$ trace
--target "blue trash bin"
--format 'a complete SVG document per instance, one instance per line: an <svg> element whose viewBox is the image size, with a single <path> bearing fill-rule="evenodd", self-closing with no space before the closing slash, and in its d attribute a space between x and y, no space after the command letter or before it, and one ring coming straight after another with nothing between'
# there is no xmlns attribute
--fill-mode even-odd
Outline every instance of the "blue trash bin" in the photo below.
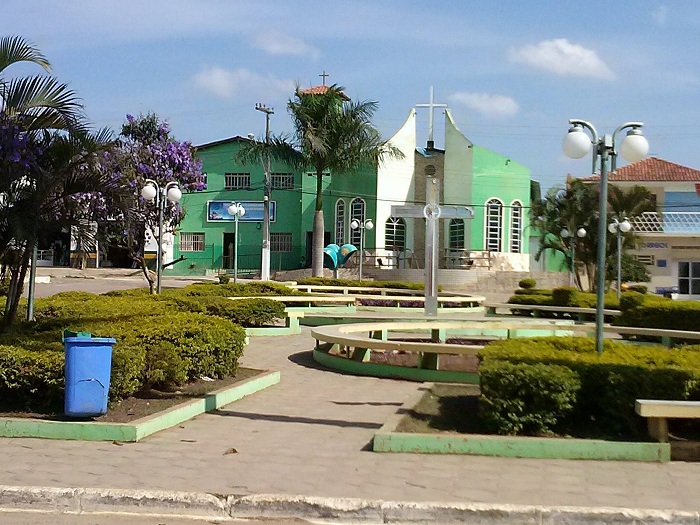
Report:
<svg viewBox="0 0 700 525"><path fill-rule="evenodd" d="M91 334L80 333L73 336L63 337L65 352L65 388L64 411L67 416L78 417L85 417L98 416L106 413L111 371L112 348L116 341L114 338L106 338L92 337Z"/></svg>

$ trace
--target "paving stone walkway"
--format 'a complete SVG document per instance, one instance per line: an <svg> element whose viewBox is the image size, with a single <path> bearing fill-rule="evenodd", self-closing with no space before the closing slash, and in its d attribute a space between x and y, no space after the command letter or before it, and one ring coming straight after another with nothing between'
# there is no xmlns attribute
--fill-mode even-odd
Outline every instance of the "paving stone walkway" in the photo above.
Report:
<svg viewBox="0 0 700 525"><path fill-rule="evenodd" d="M0 484L166 490L243 494L270 493L409 501L471 502L546 505L604 506L688 510L697 510L700 490L700 463L647 464L643 463L518 459L479 457L373 453L369 449L373 434L419 385L413 382L350 376L318 368L309 356L314 344L307 327L300 336L253 337L242 360L242 366L281 370L281 384L133 444L0 438Z"/></svg>

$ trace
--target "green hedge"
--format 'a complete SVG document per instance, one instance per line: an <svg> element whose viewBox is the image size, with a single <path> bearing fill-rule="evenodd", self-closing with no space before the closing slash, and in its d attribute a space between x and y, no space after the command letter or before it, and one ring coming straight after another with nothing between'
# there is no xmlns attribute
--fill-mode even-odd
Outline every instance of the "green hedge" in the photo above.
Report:
<svg viewBox="0 0 700 525"><path fill-rule="evenodd" d="M522 289L516 290L515 294L509 298L508 303L517 304L552 306L561 306L591 308L595 308L597 303L597 296L593 293L579 291L575 288L569 286L556 288L550 291L537 289ZM611 292L604 295L604 305L606 309L619 309L619 303L615 292Z"/></svg>
<svg viewBox="0 0 700 525"><path fill-rule="evenodd" d="M110 400L121 399L149 386L172 387L203 376L215 378L234 375L244 347L245 331L231 320L247 321L252 325L269 322L282 315L284 306L267 299L241 300L241 304L219 297L193 296L187 306L167 294L156 296L132 292L99 296L84 292L68 292L37 300L35 305L36 323L19 323L10 332L0 335L0 402L3 407L16 406L25 409L42 409L61 406L63 393L64 355L61 333L65 330L89 332L96 336L113 337L117 340L113 350Z"/></svg>
<svg viewBox="0 0 700 525"><path fill-rule="evenodd" d="M285 306L282 302L269 299L257 298L234 300L223 297L196 296L190 297L178 298L174 300L180 307L190 311L210 314L225 318L244 327L257 327L273 325L278 320L285 317Z"/></svg>
<svg viewBox="0 0 700 525"><path fill-rule="evenodd" d="M643 295L632 292L626 292L627 299L623 302L625 307L621 316L617 317L613 323L617 326L625 326L666 329L694 331L700 331L700 302L694 301L676 301L653 295Z"/></svg>
<svg viewBox="0 0 700 525"><path fill-rule="evenodd" d="M516 364L555 366L566 367L578 376L581 386L569 417L564 417L556 423L567 431L615 438L623 436L645 436L644 421L634 413L634 401L638 398L688 400L700 400L700 351L677 349L669 350L660 345L635 345L619 341L605 341L603 355L595 353L595 339L579 337L549 337L545 338L521 338L499 341L487 345L479 355L487 372L494 367ZM507 396L519 396L517 385L508 390ZM516 413L511 424L516 427L519 423Z"/></svg>
<svg viewBox="0 0 700 525"><path fill-rule="evenodd" d="M559 423L572 411L581 385L578 376L571 370L563 366L539 364L513 363L493 360L489 362L482 363L479 369L481 393L479 404L482 418L486 426L498 434L540 435L553 433L559 429Z"/></svg>

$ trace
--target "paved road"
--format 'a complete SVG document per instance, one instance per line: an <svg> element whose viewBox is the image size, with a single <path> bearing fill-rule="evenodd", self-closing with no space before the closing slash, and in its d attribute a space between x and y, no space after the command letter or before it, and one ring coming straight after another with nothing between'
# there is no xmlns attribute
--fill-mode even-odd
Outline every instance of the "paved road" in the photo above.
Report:
<svg viewBox="0 0 700 525"><path fill-rule="evenodd" d="M225 521L214 519L197 519L166 517L154 517L132 516L122 514L112 515L85 515L29 512L0 512L0 524L5 525L194 525L217 524L250 524L254 523L268 525L298 525L311 524L312 522L297 519L289 520L272 520L266 519L262 522L258 520L231 520Z"/></svg>

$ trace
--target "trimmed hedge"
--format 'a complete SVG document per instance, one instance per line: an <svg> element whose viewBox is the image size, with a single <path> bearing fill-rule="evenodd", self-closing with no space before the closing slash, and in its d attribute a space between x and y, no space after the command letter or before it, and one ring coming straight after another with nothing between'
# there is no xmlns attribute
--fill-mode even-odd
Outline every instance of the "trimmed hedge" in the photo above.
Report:
<svg viewBox="0 0 700 525"><path fill-rule="evenodd" d="M566 286L557 288L550 291L537 289L533 290L516 290L515 294L508 299L508 303L530 305L561 306L591 308L595 308L597 303L597 296L593 293L579 291L575 288ZM604 305L606 309L619 309L619 304L616 293L612 292L604 294ZM548 314L542 313L543 317Z"/></svg>
<svg viewBox="0 0 700 525"><path fill-rule="evenodd" d="M645 436L644 421L634 414L634 402L636 398L682 400L700 400L700 352L679 349L669 350L660 345L634 345L618 341L605 341L603 355L595 353L595 339L579 337L547 337L543 338L521 338L492 342L480 352L483 370L487 373L495 368L517 364L565 367L577 375L581 385L570 413L557 419L556 425L561 431L610 437ZM518 378L513 378L514 385L507 391L507 396L514 396L523 403L527 402L527 392L518 395ZM521 424L519 414L506 414L513 429Z"/></svg>
<svg viewBox="0 0 700 525"><path fill-rule="evenodd" d="M571 412L581 386L578 376L573 371L563 366L492 361L481 365L479 370L481 393L479 405L484 424L497 434L543 435L555 432L559 426L559 422Z"/></svg>
<svg viewBox="0 0 700 525"><path fill-rule="evenodd" d="M536 280L533 278L524 278L520 280L518 284L520 288L525 289L534 289L536 285Z"/></svg>
<svg viewBox="0 0 700 525"><path fill-rule="evenodd" d="M36 323L19 323L10 332L0 335L0 401L4 408L31 409L59 409L63 401L64 373L64 351L60 336L63 330L90 332L96 336L114 337L117 341L113 349L110 400L123 398L149 386L172 387L203 376L218 378L235 374L244 347L245 331L231 320L247 322L251 325L266 324L283 315L284 306L274 301L262 299L233 301L220 297L193 296L184 304L185 295L178 301L177 294L156 296L136 291L100 296L84 292L66 292L35 301Z"/></svg>
<svg viewBox="0 0 700 525"><path fill-rule="evenodd" d="M700 302L694 301L676 301L653 295L644 295L633 292L626 292L625 307L622 314L613 321L615 326L625 326L666 329L694 331L700 330Z"/></svg>

